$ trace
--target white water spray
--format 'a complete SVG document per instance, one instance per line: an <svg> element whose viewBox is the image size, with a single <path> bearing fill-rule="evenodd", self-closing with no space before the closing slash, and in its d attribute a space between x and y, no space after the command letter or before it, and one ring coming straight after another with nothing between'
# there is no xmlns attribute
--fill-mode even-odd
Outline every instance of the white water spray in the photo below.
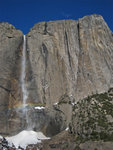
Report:
<svg viewBox="0 0 113 150"><path fill-rule="evenodd" d="M27 98L28 98L28 94L25 82L26 72L26 37L24 34L23 39L23 48L22 55L21 68L21 82L22 94L23 106L25 109Z"/></svg>
<svg viewBox="0 0 113 150"><path fill-rule="evenodd" d="M33 126L32 123L32 122L29 116L29 109L25 106L29 106L27 105L28 93L26 86L26 37L24 34L23 39L23 49L22 53L21 66L21 84L22 94L23 110L22 108L24 117L23 124L24 128L26 126L26 129L29 130L30 129L31 130ZM24 120L25 122L26 120L26 125L25 124Z"/></svg>

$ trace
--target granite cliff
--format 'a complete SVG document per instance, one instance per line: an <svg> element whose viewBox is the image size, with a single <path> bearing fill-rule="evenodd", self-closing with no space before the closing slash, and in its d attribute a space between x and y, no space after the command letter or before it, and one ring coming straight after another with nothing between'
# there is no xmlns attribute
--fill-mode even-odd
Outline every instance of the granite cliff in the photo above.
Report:
<svg viewBox="0 0 113 150"><path fill-rule="evenodd" d="M22 48L21 50L22 40L22 32L16 29L15 28L15 27L7 23L0 23L0 132L4 133L3 134L8 132L8 112L13 103L11 102L16 101L19 89L19 84L18 80L19 76L19 58Z"/></svg>
<svg viewBox="0 0 113 150"><path fill-rule="evenodd" d="M60 133L49 143L44 143L45 146L50 145L48 149L57 148L55 149L71 148L70 149L88 147L80 145L80 141L85 142L92 140L96 140L101 141L106 134L105 129L109 133L106 141L108 142L113 140L112 133L113 129L112 128L113 113L111 109L113 100L112 94L113 82L113 34L102 17L102 16L94 14L95 15L86 16L76 21L74 20L62 20L58 21L42 22L35 25L26 36L26 58L27 62L26 67L26 85L28 93L28 97L27 101L28 105L28 109L29 123L23 116L20 107L22 103L22 96L20 82L22 46L23 40L23 36L22 32L16 29L11 25L7 23L0 23L0 53L1 51L0 60L0 69L1 71L0 78L0 132L4 135L13 134L18 132L25 128L27 123L36 131L41 130L48 136L52 136ZM59 140L55 147L55 139L62 139L65 141L60 148ZM43 110L35 110L34 106L42 106L46 108ZM108 119L108 125L102 126L100 124L104 124ZM69 126L69 133L63 130ZM63 137L70 138L67 142ZM79 142L75 144L76 138ZM105 118L101 119L104 113ZM94 130L91 130L93 123ZM98 122L99 118L102 122ZM70 142L73 143L72 148ZM96 116L98 120L95 120ZM66 147L66 141L68 144Z"/></svg>
<svg viewBox="0 0 113 150"><path fill-rule="evenodd" d="M113 86L113 66L112 60L113 62L113 56L112 52L113 42L112 43L113 38L112 33L109 29L102 17L98 15L91 15L78 20L79 21L70 20L43 22L35 25L27 35L27 47L29 59L31 65L31 69L33 73L31 79L28 83L31 84L34 82L32 80L35 80L36 89L37 97L34 99L37 99L48 106L52 105L56 102L58 102L61 97L66 94L70 97L74 97L77 101L94 93L99 93L104 92ZM34 96L30 99L33 100Z"/></svg>

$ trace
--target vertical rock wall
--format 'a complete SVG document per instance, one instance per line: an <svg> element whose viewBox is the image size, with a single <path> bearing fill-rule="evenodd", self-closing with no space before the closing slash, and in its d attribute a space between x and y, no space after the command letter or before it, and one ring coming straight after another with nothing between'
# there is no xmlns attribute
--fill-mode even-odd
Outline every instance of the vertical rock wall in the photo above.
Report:
<svg viewBox="0 0 113 150"><path fill-rule="evenodd" d="M76 86L76 82L78 66L79 44L78 39L78 35L77 22L72 20L65 20L63 21L45 22L40 23L34 26L28 34L27 37L27 44L29 59L31 65L31 69L33 73L31 79L31 81L27 81L31 84L34 80L37 88L35 89L37 93L36 100L40 102L45 103L49 106L54 103L58 101L61 96L68 93L70 95L75 92ZM31 100L33 100L34 96L33 97L32 95ZM29 92L33 92L31 91L29 90Z"/></svg>
<svg viewBox="0 0 113 150"><path fill-rule="evenodd" d="M105 91L112 87L113 83L113 37L112 33L109 29L104 20L101 16L97 15L90 15L92 16L87 16L77 21L71 20L54 21L48 22L43 22L35 25L27 35L27 46L29 61L31 67L32 73L28 81L28 87L30 95L30 100L33 101L44 103L48 106L50 106L54 103L59 101L62 96L66 94L71 98L75 98L76 101L94 93L100 93ZM35 97L32 91L35 91ZM30 88L32 84L32 88Z"/></svg>
<svg viewBox="0 0 113 150"><path fill-rule="evenodd" d="M22 32L16 29L11 25L7 23L0 23L0 132L5 133L7 132L8 128L8 112L10 108L14 106L14 105L18 99L19 95L18 91L19 87L19 82L18 78L19 74L19 66L16 64L18 64L20 49L22 41Z"/></svg>

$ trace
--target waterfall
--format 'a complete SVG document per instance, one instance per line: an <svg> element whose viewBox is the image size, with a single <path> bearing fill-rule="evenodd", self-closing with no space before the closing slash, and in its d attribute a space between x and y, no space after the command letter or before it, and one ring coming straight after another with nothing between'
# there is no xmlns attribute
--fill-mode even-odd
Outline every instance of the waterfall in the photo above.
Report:
<svg viewBox="0 0 113 150"><path fill-rule="evenodd" d="M26 86L25 80L26 74L26 37L24 34L23 39L23 48L22 55L21 68L21 82L22 96L23 106L25 109L27 99L28 97L28 92Z"/></svg>
<svg viewBox="0 0 113 150"><path fill-rule="evenodd" d="M23 39L23 48L22 52L21 65L21 83L22 97L22 102L23 108L22 106L23 119L22 124L23 128L26 128L28 130L33 128L33 124L30 117L29 116L29 108L25 106L29 106L27 104L28 92L26 86L26 37L24 34Z"/></svg>

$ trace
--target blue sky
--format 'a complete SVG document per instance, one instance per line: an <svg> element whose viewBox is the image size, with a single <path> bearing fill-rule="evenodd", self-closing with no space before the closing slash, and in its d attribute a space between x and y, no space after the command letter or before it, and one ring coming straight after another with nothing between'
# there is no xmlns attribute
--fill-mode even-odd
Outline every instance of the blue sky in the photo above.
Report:
<svg viewBox="0 0 113 150"><path fill-rule="evenodd" d="M77 19L87 15L94 14L94 13L102 15L110 28L113 32L113 0L0 0L0 22L8 22L12 24L17 28L23 31L24 34L26 34L30 29L35 24L42 21L58 20L67 19L72 19L77 20Z"/></svg>

